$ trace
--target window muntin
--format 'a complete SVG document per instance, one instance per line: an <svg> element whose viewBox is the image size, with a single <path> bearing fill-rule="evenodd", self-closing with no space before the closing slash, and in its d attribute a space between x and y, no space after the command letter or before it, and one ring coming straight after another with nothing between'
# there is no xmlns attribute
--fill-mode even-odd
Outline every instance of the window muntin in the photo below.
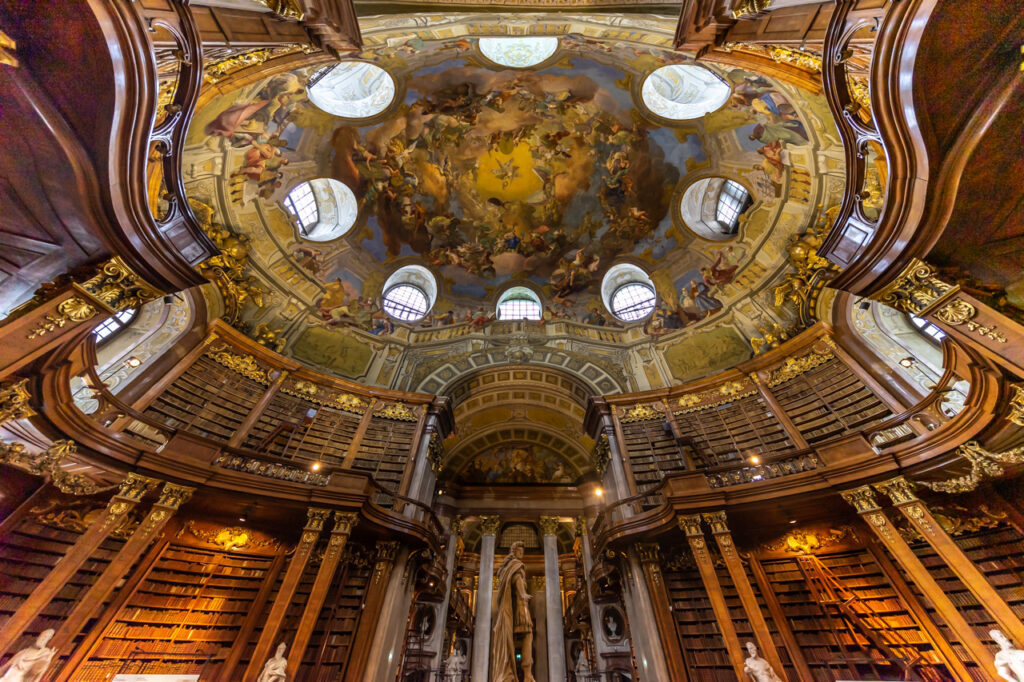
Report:
<svg viewBox="0 0 1024 682"><path fill-rule="evenodd" d="M284 201L285 206L292 214L298 225L300 234L305 237L309 235L309 230L319 222L319 213L315 196L309 182L303 182L294 188L287 196Z"/></svg>
<svg viewBox="0 0 1024 682"><path fill-rule="evenodd" d="M105 320L92 331L98 343L105 342L124 329L133 321L137 313L137 308L129 308L118 312L109 318Z"/></svg>
<svg viewBox="0 0 1024 682"><path fill-rule="evenodd" d="M910 319L913 324L925 334L933 339L937 342L941 342L947 335L937 326L925 319L910 315Z"/></svg>
<svg viewBox="0 0 1024 682"><path fill-rule="evenodd" d="M542 310L540 304L535 300L525 297L515 297L504 300L498 305L498 319L503 321L514 320L540 320L542 316Z"/></svg>
<svg viewBox="0 0 1024 682"><path fill-rule="evenodd" d="M652 288L639 282L631 282L617 288L611 298L611 312L622 321L631 322L637 321L647 317L653 312L656 301L656 294Z"/></svg>
<svg viewBox="0 0 1024 682"><path fill-rule="evenodd" d="M728 234L736 233L739 217L752 202L749 192L740 184L732 180L726 180L720 191L716 209L716 218L726 229Z"/></svg>
<svg viewBox="0 0 1024 682"><path fill-rule="evenodd" d="M397 320L409 322L418 321L425 316L429 308L428 298L425 292L418 287L407 283L400 283L388 289L385 293L383 299L383 307L385 312Z"/></svg>

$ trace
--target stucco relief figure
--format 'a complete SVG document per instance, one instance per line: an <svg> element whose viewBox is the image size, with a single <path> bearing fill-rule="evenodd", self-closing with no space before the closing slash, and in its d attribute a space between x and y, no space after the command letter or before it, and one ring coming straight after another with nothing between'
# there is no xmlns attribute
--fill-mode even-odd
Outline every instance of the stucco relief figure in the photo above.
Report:
<svg viewBox="0 0 1024 682"><path fill-rule="evenodd" d="M994 658L994 665L1000 677L1009 682L1024 682L1024 650L1016 648L1011 640L998 629L994 629L989 632L990 637L999 645L999 649Z"/></svg>
<svg viewBox="0 0 1024 682"><path fill-rule="evenodd" d="M498 581L496 591L497 598L491 643L490 668L489 682L518 682L515 652L515 635L522 635L521 661L524 675L522 682L536 682L532 674L533 660L532 646L534 629L529 610L530 596L527 592L525 565L523 561L524 547L523 542L514 542L497 571Z"/></svg>
<svg viewBox="0 0 1024 682"><path fill-rule="evenodd" d="M257 679L257 682L286 682L286 671L288 663L285 657L286 644L282 642L278 645L275 655L267 661L260 675Z"/></svg>
<svg viewBox="0 0 1024 682"><path fill-rule="evenodd" d="M41 680L56 653L56 649L47 646L54 633L54 629L48 629L41 632L33 645L19 651L5 664L0 667L0 682L37 682Z"/></svg>
<svg viewBox="0 0 1024 682"><path fill-rule="evenodd" d="M744 664L744 671L753 682L783 682L777 674L771 667L767 660L761 657L756 646L753 642L747 642L745 645L749 655Z"/></svg>

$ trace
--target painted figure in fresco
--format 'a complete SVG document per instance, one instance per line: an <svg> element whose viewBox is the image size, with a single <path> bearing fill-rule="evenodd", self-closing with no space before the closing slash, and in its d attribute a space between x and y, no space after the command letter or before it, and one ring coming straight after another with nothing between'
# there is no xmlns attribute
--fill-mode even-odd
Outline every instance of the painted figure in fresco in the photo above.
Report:
<svg viewBox="0 0 1024 682"><path fill-rule="evenodd" d="M999 629L994 629L989 632L989 637L998 644L999 648L994 658L994 665L999 675L1008 682L1024 682L1024 651L1015 647L1013 642L1003 633Z"/></svg>
<svg viewBox="0 0 1024 682"><path fill-rule="evenodd" d="M278 646L274 656L267 660L256 682L287 682L286 672L288 663L284 655L286 648L286 644L282 642Z"/></svg>
<svg viewBox="0 0 1024 682"><path fill-rule="evenodd" d="M32 645L15 653L0 669L0 682L36 682L41 681L57 650L47 646L55 633L54 629L47 629L40 633Z"/></svg>
<svg viewBox="0 0 1024 682"><path fill-rule="evenodd" d="M534 628L529 609L530 596L526 587L526 571L524 561L524 543L515 541L497 571L496 604L491 643L490 662L490 682L520 682L517 672L515 639L517 635L522 635L521 662L524 675L522 682L535 682L532 672L533 664L533 653L532 649Z"/></svg>
<svg viewBox="0 0 1024 682"><path fill-rule="evenodd" d="M724 306L722 302L710 294L710 286L706 280L700 280L691 280L689 290L687 294L694 304L702 317L707 317Z"/></svg>
<svg viewBox="0 0 1024 682"><path fill-rule="evenodd" d="M752 682L783 682L767 661L759 655L756 645L752 641L745 644L748 653L748 657L744 663L744 671Z"/></svg>
<svg viewBox="0 0 1024 682"><path fill-rule="evenodd" d="M709 268L702 268L701 272L715 284L727 284L731 282L740 264L734 261L735 255L735 247L729 246L724 249L718 251L715 260Z"/></svg>

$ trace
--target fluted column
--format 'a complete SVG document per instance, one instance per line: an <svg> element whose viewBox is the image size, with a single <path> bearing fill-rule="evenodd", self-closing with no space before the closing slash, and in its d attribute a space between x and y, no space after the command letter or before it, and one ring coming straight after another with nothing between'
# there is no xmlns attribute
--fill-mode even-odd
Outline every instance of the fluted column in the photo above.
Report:
<svg viewBox="0 0 1024 682"><path fill-rule="evenodd" d="M495 549L495 538L501 519L495 515L481 517L480 524L482 531L474 629L471 665L471 680L486 681L489 673L489 661Z"/></svg>
<svg viewBox="0 0 1024 682"><path fill-rule="evenodd" d="M784 673L782 662L743 565L735 549L724 511L703 514L703 518L708 524L715 539L731 579L737 591L740 601L751 627L762 655L781 677Z"/></svg>
<svg viewBox="0 0 1024 682"><path fill-rule="evenodd" d="M272 606L244 675L245 682L254 682L259 675L272 649L276 644L278 633L305 569L322 530L324 522L331 512L327 509L309 508L307 512L307 521Z"/></svg>
<svg viewBox="0 0 1024 682"><path fill-rule="evenodd" d="M678 522L688 541L725 645L727 653L738 679L745 679L744 664L744 657L732 619L705 540L701 526L701 518L699 514L679 516Z"/></svg>
<svg viewBox="0 0 1024 682"><path fill-rule="evenodd" d="M0 630L0 654L6 652L21 636L41 612L110 534L120 526L128 512L136 506L145 494L158 484L156 480L130 473L101 514L66 552Z"/></svg>
<svg viewBox="0 0 1024 682"><path fill-rule="evenodd" d="M301 617L295 637L289 649L287 673L287 678L294 679L302 660L325 600L349 535L358 518L358 513L334 511L334 524L324 556L322 560Z"/></svg>
<svg viewBox="0 0 1024 682"><path fill-rule="evenodd" d="M587 591L588 604L591 620L591 628L595 650L597 667L597 672L603 672L605 667L604 655L608 652L601 626L600 610L594 600L590 576L594 565L589 537L589 527L585 517L579 517L576 521L577 532L580 538L582 546L583 563L586 577L585 583Z"/></svg>
<svg viewBox="0 0 1024 682"><path fill-rule="evenodd" d="M452 519L449 531L449 537L446 549L446 569L447 575L443 599L437 609L437 616L434 629L427 649L435 652L430 668L436 669L441 667L444 660L444 651L442 651L452 588L454 581L457 558L461 552L463 523L462 518L458 516Z"/></svg>
<svg viewBox="0 0 1024 682"><path fill-rule="evenodd" d="M540 516L540 524L543 535L546 619L548 663L549 678L550 682L565 682L566 672L562 602L559 576L557 534L559 523L558 516Z"/></svg>
<svg viewBox="0 0 1024 682"><path fill-rule="evenodd" d="M975 663L983 668L991 679L998 679L992 656L946 594L897 531L886 515L877 504L874 491L867 485L859 488L842 492L842 497L852 505L927 599Z"/></svg>
<svg viewBox="0 0 1024 682"><path fill-rule="evenodd" d="M74 608L61 625L49 645L64 652L88 621L104 604L119 582L162 530L181 505L191 497L194 488L165 483L159 498L146 517L120 549L96 580L79 600Z"/></svg>
<svg viewBox="0 0 1024 682"><path fill-rule="evenodd" d="M910 522L978 600L981 605L992 615L1003 632L1018 642L1024 642L1024 625L1011 608L975 565L938 523L923 502L914 494L912 484L901 476L873 486L879 491L887 495L896 507Z"/></svg>

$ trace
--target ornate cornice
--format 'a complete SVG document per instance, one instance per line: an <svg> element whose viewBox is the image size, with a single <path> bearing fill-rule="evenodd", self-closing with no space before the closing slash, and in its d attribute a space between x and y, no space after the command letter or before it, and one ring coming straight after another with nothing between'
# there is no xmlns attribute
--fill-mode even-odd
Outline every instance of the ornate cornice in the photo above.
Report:
<svg viewBox="0 0 1024 682"><path fill-rule="evenodd" d="M1001 464L1017 464L1024 463L1024 445L1002 452L992 452L984 448L976 441L972 440L959 446L955 453L970 463L969 473L939 482L925 481L918 481L917 484L937 492L950 493L961 493L973 491L981 481L987 478L995 478L1001 476L1005 471Z"/></svg>

